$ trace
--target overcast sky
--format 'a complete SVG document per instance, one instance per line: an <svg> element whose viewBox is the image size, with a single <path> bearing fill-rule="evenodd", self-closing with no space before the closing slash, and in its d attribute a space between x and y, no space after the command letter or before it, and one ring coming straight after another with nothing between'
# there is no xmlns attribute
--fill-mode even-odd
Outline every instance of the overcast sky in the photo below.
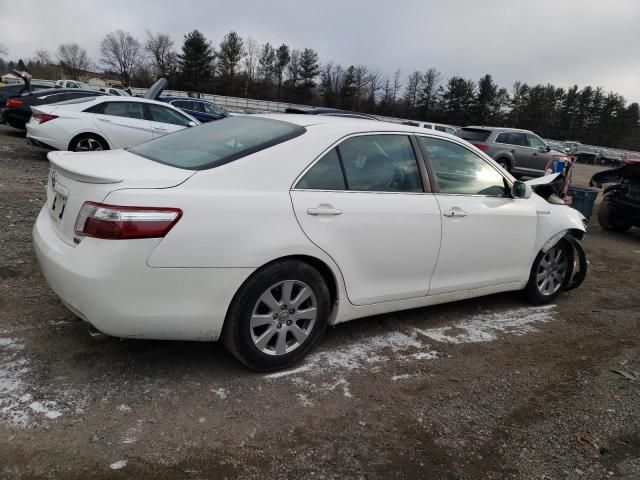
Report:
<svg viewBox="0 0 640 480"><path fill-rule="evenodd" d="M640 101L640 27L640 0L343 0L213 0L205 1L187 0L71 1L0 0L0 40L9 50L7 58L30 58L36 49L44 47L53 52L60 43L79 42L95 62L99 61L99 42L107 32L118 29L129 31L140 40L145 39L145 30L170 34L179 50L185 33L197 28L216 45L229 30L278 46L283 42L294 48L315 48L323 62L331 61L345 65L362 64L389 74L399 68L403 73L435 67L446 77L456 75L477 80L482 74L491 73L500 85L510 88L515 80L567 87L574 84L598 86L621 93L630 101Z"/></svg>

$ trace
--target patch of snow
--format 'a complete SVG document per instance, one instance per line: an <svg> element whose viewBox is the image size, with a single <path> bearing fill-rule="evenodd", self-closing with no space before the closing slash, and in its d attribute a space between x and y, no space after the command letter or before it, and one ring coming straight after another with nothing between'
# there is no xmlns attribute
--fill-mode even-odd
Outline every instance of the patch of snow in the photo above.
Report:
<svg viewBox="0 0 640 480"><path fill-rule="evenodd" d="M47 418L51 419L55 419L62 416L62 412L54 409L58 407L55 401L47 401L41 402L37 401L30 404L29 407L35 412L44 414Z"/></svg>
<svg viewBox="0 0 640 480"><path fill-rule="evenodd" d="M117 407L117 410L122 411L131 411L131 408L128 406L124 404L122 404Z"/></svg>
<svg viewBox="0 0 640 480"><path fill-rule="evenodd" d="M548 305L544 306L520 308L507 310L502 312L491 313L478 315L456 322L452 325L437 328L421 329L414 329L420 334L438 342L458 344L492 341L498 339L498 334L503 333L520 336L537 331L536 324L549 322L554 318L555 305Z"/></svg>
<svg viewBox="0 0 640 480"><path fill-rule="evenodd" d="M112 470L116 470L124 468L127 464L127 460L120 460L111 464L110 467Z"/></svg>
<svg viewBox="0 0 640 480"><path fill-rule="evenodd" d="M216 394L221 400L225 400L226 399L228 395L228 391L224 388L220 388L216 389L211 389L210 391Z"/></svg>
<svg viewBox="0 0 640 480"><path fill-rule="evenodd" d="M392 381L394 381L406 379L410 378L412 376L409 374L400 374L398 375L393 375L391 378Z"/></svg>
<svg viewBox="0 0 640 480"><path fill-rule="evenodd" d="M304 394L299 393L299 394L296 395L304 407L310 407L314 406L314 403Z"/></svg>

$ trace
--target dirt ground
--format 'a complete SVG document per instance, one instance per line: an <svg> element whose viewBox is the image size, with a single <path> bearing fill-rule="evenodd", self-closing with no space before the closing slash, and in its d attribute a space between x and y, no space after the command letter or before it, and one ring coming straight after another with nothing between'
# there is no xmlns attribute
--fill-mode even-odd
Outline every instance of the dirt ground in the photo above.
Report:
<svg viewBox="0 0 640 480"><path fill-rule="evenodd" d="M603 233L593 218L584 243L591 264L588 278L582 288L560 296L554 306L530 308L518 294L505 294L355 321L330 328L316 351L295 370L270 375L253 373L240 366L219 344L119 340L115 338L93 339L48 289L40 273L31 245L31 228L44 200L48 166L44 152L28 145L20 132L0 125L0 435L0 478L15 479L47 478L224 479L567 479L640 478L640 229L623 234ZM585 186L596 167L578 166L575 182Z"/></svg>

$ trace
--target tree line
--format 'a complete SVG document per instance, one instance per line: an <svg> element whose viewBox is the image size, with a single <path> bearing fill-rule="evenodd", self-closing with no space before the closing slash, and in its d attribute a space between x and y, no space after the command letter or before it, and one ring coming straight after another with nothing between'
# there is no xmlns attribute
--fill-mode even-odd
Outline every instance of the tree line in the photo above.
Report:
<svg viewBox="0 0 640 480"><path fill-rule="evenodd" d="M147 32L142 42L128 32L117 30L106 35L100 44L100 57L97 65L88 56L86 50L76 43L61 44L54 55L42 48L23 65L35 76L51 78L53 68L61 67L68 76L76 79L87 71L102 69L116 77L125 85L147 87L159 76L168 78L171 89L192 91L339 108L374 114L458 125L493 125L530 129L544 137L562 140L575 140L590 144L640 150L640 108L637 103L629 103L618 93L591 86L562 88L549 84L531 85L518 81L509 89L498 86L491 75L487 74L477 80L453 76L446 79L435 67L403 75L400 69L389 75L362 65L345 66L331 62L321 63L318 53L312 48L295 49L284 43L278 46L267 43L261 44L251 37L242 37L234 31L228 32L216 46L197 30L186 34L179 51L168 34ZM0 71L12 70L18 64L0 59Z"/></svg>

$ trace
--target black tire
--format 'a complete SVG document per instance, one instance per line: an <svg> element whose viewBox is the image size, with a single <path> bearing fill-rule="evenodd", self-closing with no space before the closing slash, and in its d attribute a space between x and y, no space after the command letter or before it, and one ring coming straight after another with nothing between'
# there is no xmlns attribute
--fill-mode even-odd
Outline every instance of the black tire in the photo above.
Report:
<svg viewBox="0 0 640 480"><path fill-rule="evenodd" d="M611 204L609 196L605 196L599 206L598 211L598 221L600 225L604 230L616 232L625 232L631 228L632 224L616 218L615 211L615 207Z"/></svg>
<svg viewBox="0 0 640 480"><path fill-rule="evenodd" d="M552 301L563 291L570 281L573 270L574 260L574 253L573 248L567 240L561 239L554 247L546 252L539 252L534 261L531 270L529 280L525 288L525 292L529 302L535 305L540 305L548 303ZM555 291L551 293L545 293L541 290L538 279L538 275L544 272L543 260L549 253L560 250L566 259L566 266L563 278L556 278L555 283L559 284L559 288Z"/></svg>
<svg viewBox="0 0 640 480"><path fill-rule="evenodd" d="M500 166L509 172L511 172L511 164L509 160L505 158L500 158L495 161L497 162Z"/></svg>
<svg viewBox="0 0 640 480"><path fill-rule="evenodd" d="M229 308L221 336L222 341L231 354L251 369L258 371L272 371L290 367L302 360L323 335L330 312L330 292L321 274L311 266L303 262L288 260L274 262L264 267L252 275L242 286L236 294ZM308 332L308 337L291 351L283 354L269 354L258 348L254 339L257 327L251 327L251 318L258 310L262 296L280 283L286 281L301 282L310 288L315 298L316 317ZM281 319L274 319L271 325L264 325L266 330L276 328ZM270 334L276 343L283 329ZM284 333L284 339L296 341L289 333Z"/></svg>
<svg viewBox="0 0 640 480"><path fill-rule="evenodd" d="M100 136L96 134L90 133L79 135L72 140L69 145L69 150L74 152L83 151L98 151L109 150L109 146L105 139ZM89 149L81 148L84 144L95 144L99 144L99 148L93 148Z"/></svg>

